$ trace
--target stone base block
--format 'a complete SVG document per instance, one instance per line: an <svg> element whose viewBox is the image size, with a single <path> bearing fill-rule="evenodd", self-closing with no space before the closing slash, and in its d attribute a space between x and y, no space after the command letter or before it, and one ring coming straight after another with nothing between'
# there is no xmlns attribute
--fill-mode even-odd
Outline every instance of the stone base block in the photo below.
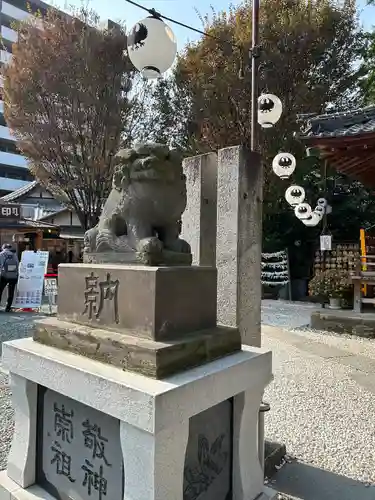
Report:
<svg viewBox="0 0 375 500"><path fill-rule="evenodd" d="M83 258L83 263L100 264L132 264L158 266L162 265L167 266L190 266L192 263L192 253L179 253L167 250L163 250L160 254L156 255L141 254L137 252L114 252L84 253Z"/></svg>
<svg viewBox="0 0 375 500"><path fill-rule="evenodd" d="M10 479L6 470L0 472L0 500L56 500L56 498L51 495L38 485L34 485L26 489L22 488L14 481Z"/></svg>
<svg viewBox="0 0 375 500"><path fill-rule="evenodd" d="M336 310L322 309L317 311L312 312L311 316L310 325L314 329L326 331L332 331L336 333L351 334L368 338L375 338L375 314L371 312L365 312L361 313L350 310Z"/></svg>
<svg viewBox="0 0 375 500"><path fill-rule="evenodd" d="M265 458L264 473L265 477L270 478L277 472L276 466L280 465L286 454L286 449L285 445L276 442L272 442L265 440Z"/></svg>
<svg viewBox="0 0 375 500"><path fill-rule="evenodd" d="M261 496L257 499L255 500L279 500L280 498L279 493L276 491L270 488L265 487L263 492Z"/></svg>
<svg viewBox="0 0 375 500"><path fill-rule="evenodd" d="M0 471L0 500L57 500L39 486L35 485L26 489L20 488L18 484L11 480L8 476L6 471ZM262 495L255 500L278 500L278 493L274 490L265 487Z"/></svg>
<svg viewBox="0 0 375 500"><path fill-rule="evenodd" d="M39 500L56 498L62 491L72 498L101 498L107 498L118 500L270 500L275 495L264 485L257 444L259 407L265 387L271 380L271 353L245 346L242 351L161 381L122 371L104 364L26 339L3 343L3 364L9 369L15 418L15 431L6 472L0 475L0 500ZM91 495L86 491L90 485Z"/></svg>
<svg viewBox="0 0 375 500"><path fill-rule="evenodd" d="M217 276L216 269L207 267L154 267L110 264L63 264L59 266L58 314L61 319L100 328L131 331L134 336L162 341L184 335L189 332L216 327L216 291Z"/></svg>
<svg viewBox="0 0 375 500"><path fill-rule="evenodd" d="M125 370L142 374L149 377L161 379L193 367L202 365L241 349L241 341L238 329L220 326L207 330L187 334L182 338L165 342L158 342L112 331L100 329L63 321L56 318L46 318L35 323L33 338L40 343L61 349L112 365Z"/></svg>

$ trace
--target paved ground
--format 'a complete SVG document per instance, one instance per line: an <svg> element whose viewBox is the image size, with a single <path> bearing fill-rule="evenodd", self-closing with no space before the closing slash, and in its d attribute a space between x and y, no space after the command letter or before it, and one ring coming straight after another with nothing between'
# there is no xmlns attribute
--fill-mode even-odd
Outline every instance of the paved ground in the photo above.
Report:
<svg viewBox="0 0 375 500"><path fill-rule="evenodd" d="M271 403L271 411L266 418L266 438L286 444L288 453L297 459L279 470L271 486L291 498L301 500L375 500L375 340L370 340L311 331L306 327L312 307L307 305L282 303L268 301L263 304L263 322L272 325L263 327L263 346L273 350L275 380L267 390L265 399ZM289 327L289 331L282 329Z"/></svg>
<svg viewBox="0 0 375 500"><path fill-rule="evenodd" d="M313 306L281 302L265 301L263 305L263 323L268 326L263 327L263 346L273 350L275 380L267 389L266 398L271 404L271 411L266 417L266 438L285 443L289 454L296 458L279 470L270 486L283 493L281 497L302 500L375 500L375 341L310 331L307 326ZM13 430L13 414L10 402L6 376L0 372L0 469L4 468ZM6 340L29 336L35 315L27 313L10 315L0 312L0 343Z"/></svg>
<svg viewBox="0 0 375 500"><path fill-rule="evenodd" d="M277 326L283 328L292 329L304 326L309 325L311 312L316 309L320 308L320 306L308 303L268 300L262 300L262 324Z"/></svg>

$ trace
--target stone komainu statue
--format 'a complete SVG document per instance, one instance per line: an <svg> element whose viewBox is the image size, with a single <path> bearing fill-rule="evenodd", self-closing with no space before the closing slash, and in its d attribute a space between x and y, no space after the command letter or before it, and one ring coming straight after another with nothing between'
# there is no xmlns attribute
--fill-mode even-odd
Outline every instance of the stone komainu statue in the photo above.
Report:
<svg viewBox="0 0 375 500"><path fill-rule="evenodd" d="M178 152L164 145L155 143L138 144L134 148L121 150L117 153L111 193L105 203L97 226L85 233L85 260L90 261L90 255L104 253L121 253L124 259L118 258L114 259L129 262L133 260L146 264L153 265L173 263L180 264L191 264L190 244L179 238L181 216L187 206L186 181L182 167L182 158Z"/></svg>

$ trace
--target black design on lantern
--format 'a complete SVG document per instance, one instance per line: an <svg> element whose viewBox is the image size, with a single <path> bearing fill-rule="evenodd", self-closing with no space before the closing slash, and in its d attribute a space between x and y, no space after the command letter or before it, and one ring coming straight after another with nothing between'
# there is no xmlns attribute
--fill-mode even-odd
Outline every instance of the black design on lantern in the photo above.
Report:
<svg viewBox="0 0 375 500"><path fill-rule="evenodd" d="M128 41L128 47L132 50L137 50L145 45L145 41L148 35L148 30L146 26L142 23L137 23L130 35L129 34Z"/></svg>
<svg viewBox="0 0 375 500"><path fill-rule="evenodd" d="M271 112L273 109L275 105L273 101L267 97L260 99L259 106L259 110L264 113Z"/></svg>

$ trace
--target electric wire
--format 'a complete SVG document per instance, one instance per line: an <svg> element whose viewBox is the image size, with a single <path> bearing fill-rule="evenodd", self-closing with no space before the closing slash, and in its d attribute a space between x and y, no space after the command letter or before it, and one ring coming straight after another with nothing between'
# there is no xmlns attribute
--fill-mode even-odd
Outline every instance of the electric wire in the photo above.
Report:
<svg viewBox="0 0 375 500"><path fill-rule="evenodd" d="M224 43L233 47L240 48L238 49L242 50L242 48L236 44L222 39L204 31L198 29L186 24L164 15L152 8L150 9L138 3L133 0L125 0L126 2L135 6L147 12L152 16L156 18L160 18L182 27L213 39L221 43Z"/></svg>

